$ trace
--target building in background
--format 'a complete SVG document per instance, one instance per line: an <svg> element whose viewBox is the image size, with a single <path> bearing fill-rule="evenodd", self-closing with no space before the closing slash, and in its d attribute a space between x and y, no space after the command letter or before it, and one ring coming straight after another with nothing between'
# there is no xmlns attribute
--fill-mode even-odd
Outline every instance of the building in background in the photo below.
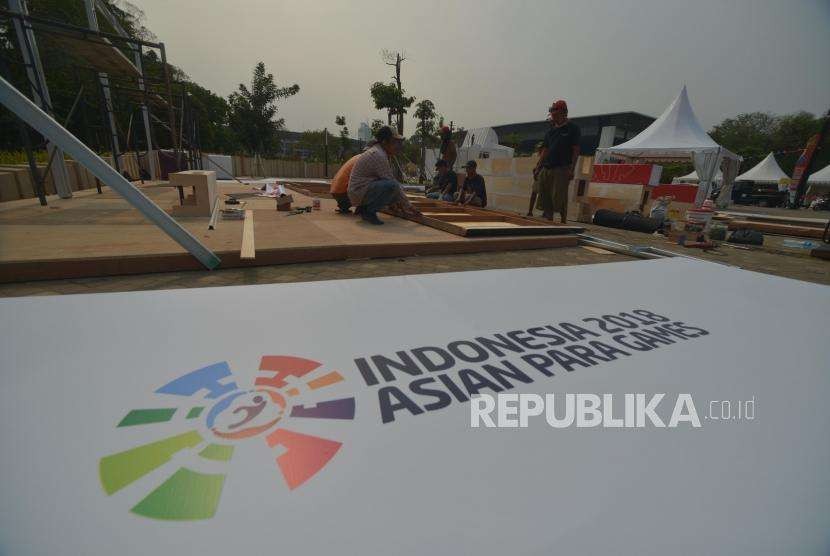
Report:
<svg viewBox="0 0 830 556"><path fill-rule="evenodd" d="M638 134L655 121L655 118L635 112L620 112L616 113L575 117L569 118L580 128L581 134L580 146L582 155L593 155L598 146L612 146L624 142ZM528 154L534 151L535 145L542 140L549 127L548 120L501 125L492 127L498 136L500 144L514 147L518 154Z"/></svg>
<svg viewBox="0 0 830 556"><path fill-rule="evenodd" d="M358 140L364 143L368 142L372 137L371 128L367 122L361 122L359 126L358 133Z"/></svg>

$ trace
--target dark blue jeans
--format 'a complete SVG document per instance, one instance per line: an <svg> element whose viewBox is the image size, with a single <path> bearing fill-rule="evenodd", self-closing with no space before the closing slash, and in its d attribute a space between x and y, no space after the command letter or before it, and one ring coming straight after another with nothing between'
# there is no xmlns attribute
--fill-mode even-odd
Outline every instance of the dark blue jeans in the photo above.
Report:
<svg viewBox="0 0 830 556"><path fill-rule="evenodd" d="M363 214L369 215L375 213L389 205L397 197L399 185L397 181L393 180L376 180L368 185L367 189L361 204Z"/></svg>

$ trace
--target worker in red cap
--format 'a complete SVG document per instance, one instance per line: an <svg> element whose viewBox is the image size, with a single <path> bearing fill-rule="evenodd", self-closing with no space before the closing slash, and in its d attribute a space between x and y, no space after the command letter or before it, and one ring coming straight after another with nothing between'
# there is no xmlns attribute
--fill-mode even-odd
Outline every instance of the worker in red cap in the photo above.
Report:
<svg viewBox="0 0 830 556"><path fill-rule="evenodd" d="M440 159L446 161L448 170L452 171L457 158L457 147L452 137L451 129L447 126L442 126L440 130L441 143L440 148Z"/></svg>
<svg viewBox="0 0 830 556"><path fill-rule="evenodd" d="M563 100L557 100L549 107L550 121L550 128L544 137L542 153L533 174L537 174L539 194L536 207L542 210L544 218L552 221L554 213L559 211L563 225L567 220L567 209L569 184L574 175L574 169L580 153L580 130L574 123L569 121L567 103Z"/></svg>

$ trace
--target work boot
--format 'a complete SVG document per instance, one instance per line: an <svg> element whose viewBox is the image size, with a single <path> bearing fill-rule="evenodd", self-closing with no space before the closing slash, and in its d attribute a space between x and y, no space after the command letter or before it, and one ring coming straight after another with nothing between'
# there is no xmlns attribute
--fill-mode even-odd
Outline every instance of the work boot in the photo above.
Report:
<svg viewBox="0 0 830 556"><path fill-rule="evenodd" d="M365 221L371 224L376 225L382 225L385 223L378 218L376 213L371 213L361 212L361 218Z"/></svg>

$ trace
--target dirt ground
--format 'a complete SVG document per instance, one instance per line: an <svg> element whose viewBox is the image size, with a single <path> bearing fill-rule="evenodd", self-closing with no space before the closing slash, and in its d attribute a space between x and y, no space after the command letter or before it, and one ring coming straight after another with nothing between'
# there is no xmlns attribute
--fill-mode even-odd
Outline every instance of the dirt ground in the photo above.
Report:
<svg viewBox="0 0 830 556"><path fill-rule="evenodd" d="M126 276L0 284L0 297L6 297L130 291L294 282L494 269L576 265L635 260L627 256L615 254L598 254L582 247L561 248L458 255L410 257L405 259L383 259L339 261L206 271L177 272ZM783 248L783 237L766 235L765 246L746 250L725 246L706 252L672 245L662 238L636 232L585 225L586 234L636 246L649 245L683 254L763 273L830 285L830 261L810 257L808 251Z"/></svg>

